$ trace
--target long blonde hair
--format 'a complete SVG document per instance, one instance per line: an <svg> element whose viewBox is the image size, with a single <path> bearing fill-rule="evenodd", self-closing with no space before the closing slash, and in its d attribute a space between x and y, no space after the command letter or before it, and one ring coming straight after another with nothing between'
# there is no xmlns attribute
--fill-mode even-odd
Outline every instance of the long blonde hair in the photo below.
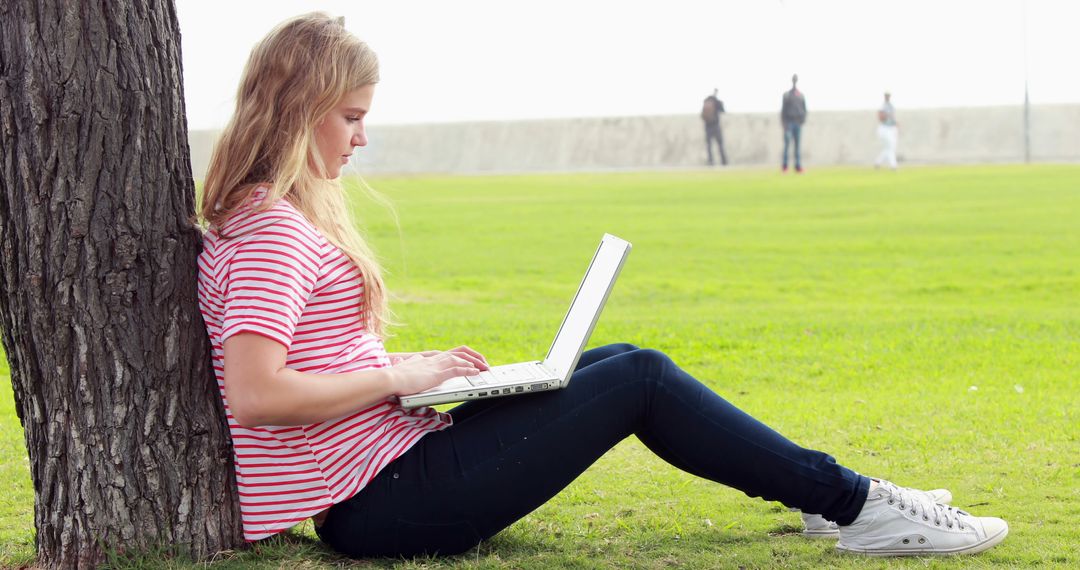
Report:
<svg viewBox="0 0 1080 570"><path fill-rule="evenodd" d="M265 210L284 197L356 264L364 279L361 313L369 331L382 336L389 321L386 294L379 263L352 222L340 182L319 175L326 170L316 144L315 127L351 90L378 82L378 60L372 49L345 30L341 23L320 12L289 19L272 30L253 50L241 78L234 115L221 134L213 152L202 191L201 218L218 231L238 208L248 202L259 187L269 188L257 210Z"/></svg>

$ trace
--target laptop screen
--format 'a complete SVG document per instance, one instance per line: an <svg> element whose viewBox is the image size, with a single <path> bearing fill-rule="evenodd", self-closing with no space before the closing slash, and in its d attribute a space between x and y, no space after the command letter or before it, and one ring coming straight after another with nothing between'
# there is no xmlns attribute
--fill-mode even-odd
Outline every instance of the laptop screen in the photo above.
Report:
<svg viewBox="0 0 1080 570"><path fill-rule="evenodd" d="M591 333L630 247L629 243L615 236L605 235L584 278L544 362L549 367L554 370L559 377L565 380L576 363Z"/></svg>

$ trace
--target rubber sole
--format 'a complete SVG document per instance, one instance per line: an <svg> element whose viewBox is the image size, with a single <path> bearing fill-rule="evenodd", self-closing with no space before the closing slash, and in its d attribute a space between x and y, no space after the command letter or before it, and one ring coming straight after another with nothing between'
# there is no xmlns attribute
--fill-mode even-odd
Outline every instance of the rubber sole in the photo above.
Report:
<svg viewBox="0 0 1080 570"><path fill-rule="evenodd" d="M805 538L818 540L819 539L826 539L839 540L839 530L803 530L801 534Z"/></svg>
<svg viewBox="0 0 1080 570"><path fill-rule="evenodd" d="M850 548L839 542L836 546L837 551L849 554L857 554L867 556L887 557L908 556L943 556L977 554L993 547L1002 542L1008 534L1008 525L996 534L988 537L983 541L967 546L950 550L882 550L860 549Z"/></svg>

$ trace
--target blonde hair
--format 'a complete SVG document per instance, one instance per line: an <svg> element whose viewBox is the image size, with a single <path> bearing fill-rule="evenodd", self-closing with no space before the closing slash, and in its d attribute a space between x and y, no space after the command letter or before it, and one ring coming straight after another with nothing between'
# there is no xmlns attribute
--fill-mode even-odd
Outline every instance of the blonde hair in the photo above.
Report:
<svg viewBox="0 0 1080 570"><path fill-rule="evenodd" d="M266 198L255 208L262 212L284 197L337 247L356 264L364 280L361 313L368 330L382 337L389 322L386 294L379 264L352 221L340 182L319 174L327 171L316 144L315 127L350 91L378 82L378 60L373 50L344 29L342 23L322 13L312 13L291 19L274 28L253 50L241 78L234 115L221 134L213 152L202 191L201 218L217 231L240 206L248 203L258 188L268 188Z"/></svg>

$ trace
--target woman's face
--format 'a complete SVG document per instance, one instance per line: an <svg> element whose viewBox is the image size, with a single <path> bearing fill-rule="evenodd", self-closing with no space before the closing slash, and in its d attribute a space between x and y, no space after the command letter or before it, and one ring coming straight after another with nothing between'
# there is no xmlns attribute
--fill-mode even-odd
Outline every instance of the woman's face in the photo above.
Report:
<svg viewBox="0 0 1080 570"><path fill-rule="evenodd" d="M374 84L358 88L348 93L339 103L316 127L316 142L320 155L327 170L325 176L329 179L339 178L343 166L347 164L355 148L365 146L367 142L364 124L364 120L371 105L374 91Z"/></svg>

